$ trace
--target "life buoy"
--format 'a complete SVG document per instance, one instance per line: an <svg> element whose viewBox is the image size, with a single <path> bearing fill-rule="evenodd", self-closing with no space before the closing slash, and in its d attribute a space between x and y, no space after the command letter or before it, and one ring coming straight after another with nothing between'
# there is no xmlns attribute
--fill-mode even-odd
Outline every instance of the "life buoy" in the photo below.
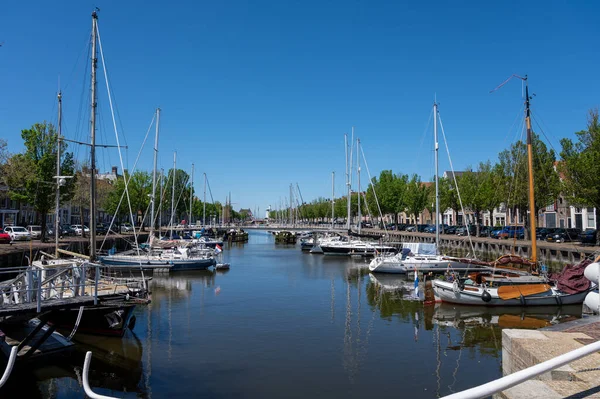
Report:
<svg viewBox="0 0 600 399"><path fill-rule="evenodd" d="M484 290L482 294L482 300L487 303L491 301L492 298L490 293L486 290Z"/></svg>

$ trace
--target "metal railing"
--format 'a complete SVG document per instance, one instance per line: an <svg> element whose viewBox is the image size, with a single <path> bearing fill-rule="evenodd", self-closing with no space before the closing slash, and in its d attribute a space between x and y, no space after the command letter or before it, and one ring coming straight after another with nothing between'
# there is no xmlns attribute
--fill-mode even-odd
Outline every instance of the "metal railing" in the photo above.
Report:
<svg viewBox="0 0 600 399"><path fill-rule="evenodd" d="M11 268L4 268L0 270L0 308L9 305L15 305L31 303L37 303L37 312L41 312L42 303L47 300L72 298L82 296L93 296L95 305L98 301L98 287L101 265L86 262L81 264L40 266L35 265L27 267Z"/></svg>
<svg viewBox="0 0 600 399"><path fill-rule="evenodd" d="M89 384L88 376L90 363L91 362L92 352L89 350L86 354L83 368L82 379L84 389L85 393L89 398L94 399L119 399L114 397L97 394L93 392Z"/></svg>
<svg viewBox="0 0 600 399"><path fill-rule="evenodd" d="M597 341L536 365L519 371L501 378L479 386L463 391L446 396L440 399L477 399L487 397L522 383L539 375L553 370L596 352L600 350L600 341Z"/></svg>
<svg viewBox="0 0 600 399"><path fill-rule="evenodd" d="M582 347L536 365L519 371L488 383L460 392L443 397L442 399L474 399L486 397L502 391L522 383L539 375L550 371L596 352L600 350L600 341ZM597 258L595 262L588 265L585 270L585 277L594 283L600 283L600 265L597 263L600 258ZM598 311L598 292L590 292L585 300L587 306L593 307Z"/></svg>
<svg viewBox="0 0 600 399"><path fill-rule="evenodd" d="M10 376L17 356L18 351L18 347L17 346L13 346L10 354L6 368L0 380L0 387L2 387L6 382Z"/></svg>

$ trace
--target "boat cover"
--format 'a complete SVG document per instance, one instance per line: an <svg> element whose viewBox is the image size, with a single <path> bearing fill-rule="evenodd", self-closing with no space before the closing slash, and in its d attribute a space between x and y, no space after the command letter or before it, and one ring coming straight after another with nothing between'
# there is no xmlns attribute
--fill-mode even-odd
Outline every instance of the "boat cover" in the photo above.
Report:
<svg viewBox="0 0 600 399"><path fill-rule="evenodd" d="M591 282L584 276L585 267L592 263L590 259L585 259L577 264L567 264L559 274L554 274L550 276L551 279L556 280L556 285L558 289L568 294L573 294L589 290Z"/></svg>
<svg viewBox="0 0 600 399"><path fill-rule="evenodd" d="M408 248L413 254L418 255L437 255L437 249L435 243L403 243L403 248Z"/></svg>

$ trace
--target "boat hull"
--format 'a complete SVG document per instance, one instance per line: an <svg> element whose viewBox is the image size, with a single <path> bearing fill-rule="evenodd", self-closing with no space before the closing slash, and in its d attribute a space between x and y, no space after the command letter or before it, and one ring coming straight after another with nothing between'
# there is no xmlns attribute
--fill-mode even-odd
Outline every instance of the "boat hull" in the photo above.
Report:
<svg viewBox="0 0 600 399"><path fill-rule="evenodd" d="M457 304L485 306L560 306L565 305L582 304L589 290L574 294L566 294L554 288L539 294L528 295L523 297L508 299L503 299L499 297L497 288L485 288L491 297L488 302L483 300L484 289L478 286L468 286L461 290L458 283L437 280L433 280L432 283L436 300Z"/></svg>
<svg viewBox="0 0 600 399"><path fill-rule="evenodd" d="M135 308L135 304L112 304L105 305L85 307L76 333L95 335L100 335L122 337L128 327L132 328L135 320L133 314ZM61 310L53 315L51 321L61 329L69 331L73 329L76 323L79 312L79 308Z"/></svg>

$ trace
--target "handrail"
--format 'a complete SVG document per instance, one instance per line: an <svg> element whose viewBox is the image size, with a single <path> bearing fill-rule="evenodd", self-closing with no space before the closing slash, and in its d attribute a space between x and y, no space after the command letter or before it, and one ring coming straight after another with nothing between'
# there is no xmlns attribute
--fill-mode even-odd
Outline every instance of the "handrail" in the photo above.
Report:
<svg viewBox="0 0 600 399"><path fill-rule="evenodd" d="M84 363L82 379L83 381L83 385L85 393L89 398L94 399L119 399L114 397L97 394L92 391L89 385L88 377L89 367L92 355L92 351L88 351L86 354Z"/></svg>
<svg viewBox="0 0 600 399"><path fill-rule="evenodd" d="M501 378L467 390L445 396L440 399L477 399L487 397L522 383L539 375L570 363L600 350L600 340L559 356L536 365L519 371Z"/></svg>
<svg viewBox="0 0 600 399"><path fill-rule="evenodd" d="M6 382L10 376L11 373L17 356L18 351L18 347L13 345L6 368L2 377L0 380L0 387L2 387Z"/></svg>

